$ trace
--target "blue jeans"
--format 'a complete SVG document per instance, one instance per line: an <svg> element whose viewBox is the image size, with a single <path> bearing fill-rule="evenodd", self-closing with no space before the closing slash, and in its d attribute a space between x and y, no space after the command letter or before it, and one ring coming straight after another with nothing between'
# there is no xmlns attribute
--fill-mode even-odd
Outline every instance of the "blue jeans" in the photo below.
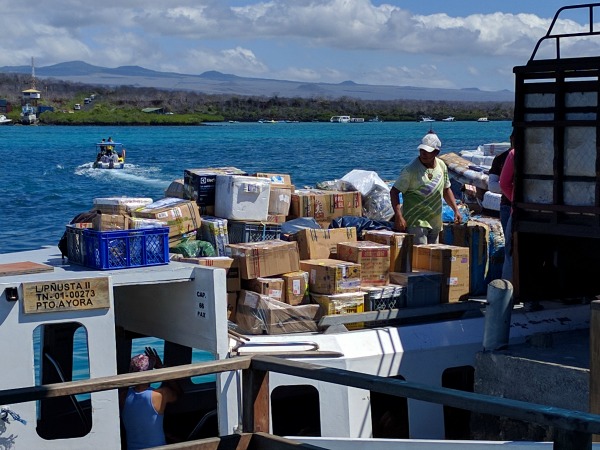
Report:
<svg viewBox="0 0 600 450"><path fill-rule="evenodd" d="M510 216L508 220L505 236L505 250L504 261L502 269L502 278L511 282L513 277L512 250L512 216Z"/></svg>
<svg viewBox="0 0 600 450"><path fill-rule="evenodd" d="M508 220L510 216L512 207L510 206L512 205L502 205L501 204L499 213L502 229L504 234L506 235L506 231Z"/></svg>

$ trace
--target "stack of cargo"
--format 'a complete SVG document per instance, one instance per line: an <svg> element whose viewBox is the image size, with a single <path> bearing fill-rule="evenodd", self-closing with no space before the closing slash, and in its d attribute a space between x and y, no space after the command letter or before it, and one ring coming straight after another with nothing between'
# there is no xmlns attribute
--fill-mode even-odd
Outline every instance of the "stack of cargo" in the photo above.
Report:
<svg viewBox="0 0 600 450"><path fill-rule="evenodd" d="M314 189L301 189L295 191L292 195L292 200L289 218L310 217L314 218L323 228L328 228L332 220L344 216L362 216L362 211L361 194L357 191L334 191Z"/></svg>

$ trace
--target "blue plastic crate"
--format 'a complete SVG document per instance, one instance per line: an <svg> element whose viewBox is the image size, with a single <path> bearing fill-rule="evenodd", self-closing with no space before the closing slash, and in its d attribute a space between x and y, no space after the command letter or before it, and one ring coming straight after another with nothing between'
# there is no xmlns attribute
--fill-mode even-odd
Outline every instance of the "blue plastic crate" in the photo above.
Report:
<svg viewBox="0 0 600 450"><path fill-rule="evenodd" d="M142 267L169 264L169 250L168 243L169 227L154 228L112 231L97 231L89 229L78 230L74 233L83 236L82 244L79 248L79 253L69 254L70 261L92 268L102 270Z"/></svg>
<svg viewBox="0 0 600 450"><path fill-rule="evenodd" d="M229 243L235 244L240 243L244 243L265 241L269 240L280 239L281 233L281 224L272 223L254 222L228 221L228 231Z"/></svg>

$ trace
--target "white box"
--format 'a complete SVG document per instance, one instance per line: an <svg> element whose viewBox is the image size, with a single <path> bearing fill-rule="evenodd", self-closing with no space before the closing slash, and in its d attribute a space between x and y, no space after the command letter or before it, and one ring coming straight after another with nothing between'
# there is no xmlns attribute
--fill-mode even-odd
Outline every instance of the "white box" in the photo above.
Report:
<svg viewBox="0 0 600 450"><path fill-rule="evenodd" d="M270 194L270 180L255 177L236 175L217 175L216 179L215 194L215 216L232 220L244 220L267 221Z"/></svg>

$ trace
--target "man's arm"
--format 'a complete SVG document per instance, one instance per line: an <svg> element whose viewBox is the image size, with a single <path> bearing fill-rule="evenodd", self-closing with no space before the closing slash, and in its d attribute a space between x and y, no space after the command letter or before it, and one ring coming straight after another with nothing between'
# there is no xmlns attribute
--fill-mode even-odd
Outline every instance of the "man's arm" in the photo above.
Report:
<svg viewBox="0 0 600 450"><path fill-rule="evenodd" d="M462 223L462 216L460 213L456 204L455 198L451 188L444 188L443 192L443 196L446 203L450 206L454 213L454 223Z"/></svg>
<svg viewBox="0 0 600 450"><path fill-rule="evenodd" d="M394 228L398 231L406 231L407 225L402 213L402 205L399 201L399 196L400 192L396 187L392 187L390 191L390 196L391 204L395 214L394 219Z"/></svg>

